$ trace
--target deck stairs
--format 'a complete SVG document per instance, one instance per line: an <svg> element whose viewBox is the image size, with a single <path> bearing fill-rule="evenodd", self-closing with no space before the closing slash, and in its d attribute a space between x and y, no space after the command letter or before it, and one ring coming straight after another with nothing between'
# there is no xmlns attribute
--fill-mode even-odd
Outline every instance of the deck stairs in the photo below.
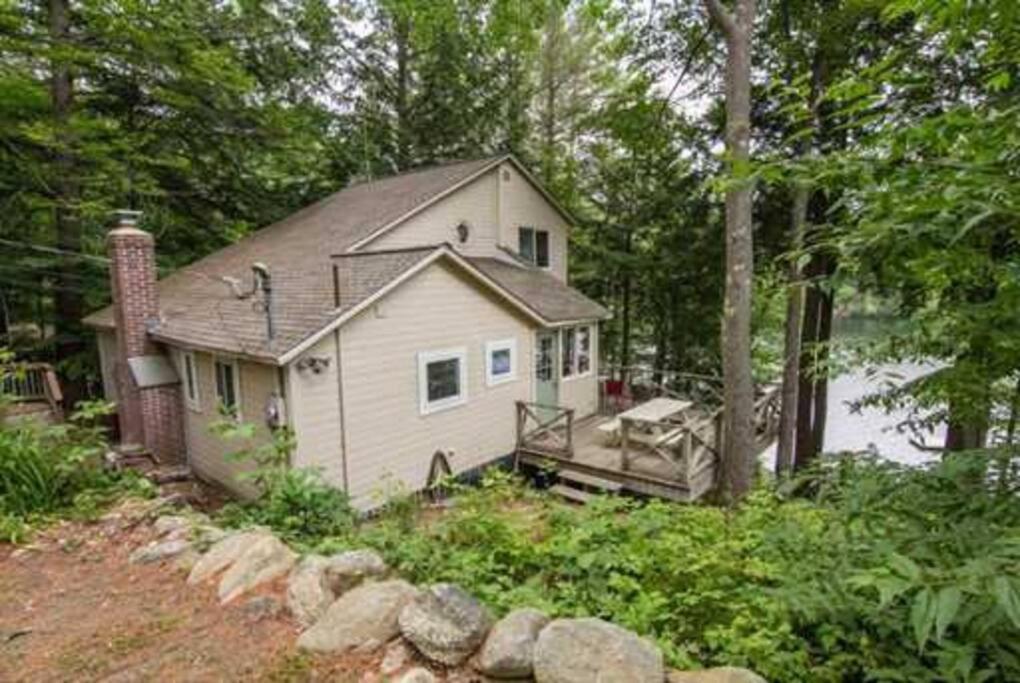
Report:
<svg viewBox="0 0 1020 683"><path fill-rule="evenodd" d="M584 504L590 501L596 494L619 493L623 488L622 484L610 480L576 471L560 470L558 474L559 482L549 488L550 492L572 502Z"/></svg>

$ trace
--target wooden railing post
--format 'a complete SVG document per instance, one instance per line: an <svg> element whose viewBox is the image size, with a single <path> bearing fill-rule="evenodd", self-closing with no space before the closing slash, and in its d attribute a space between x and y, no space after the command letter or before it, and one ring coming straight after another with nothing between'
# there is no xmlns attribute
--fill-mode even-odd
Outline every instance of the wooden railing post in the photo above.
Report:
<svg viewBox="0 0 1020 683"><path fill-rule="evenodd" d="M573 458L573 431L574 409L568 409L566 412L566 454L568 458Z"/></svg>
<svg viewBox="0 0 1020 683"><path fill-rule="evenodd" d="M621 468L624 472L628 471L630 466L629 457L629 435L631 424L630 418L620 418L621 422Z"/></svg>

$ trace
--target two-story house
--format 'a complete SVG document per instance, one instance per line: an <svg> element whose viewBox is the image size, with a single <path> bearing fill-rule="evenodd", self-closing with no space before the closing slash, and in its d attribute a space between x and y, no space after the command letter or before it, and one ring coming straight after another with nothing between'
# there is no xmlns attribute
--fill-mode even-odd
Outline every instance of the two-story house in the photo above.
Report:
<svg viewBox="0 0 1020 683"><path fill-rule="evenodd" d="M209 427L224 408L257 427L256 439L266 440L273 426L290 425L298 442L291 466L319 468L326 480L348 492L355 504L368 509L394 490L413 491L426 487L438 452L456 474L481 466L514 451L517 401L563 406L582 416L597 411L599 323L608 313L567 284L570 217L515 158L501 156L425 169L352 185L156 282L153 237L138 229L128 214L108 236L114 304L85 319L98 333L105 391L117 403L122 443L145 448L164 460L185 459L195 473L244 494L250 489L235 476L248 465L224 457L239 447L212 434Z"/></svg>

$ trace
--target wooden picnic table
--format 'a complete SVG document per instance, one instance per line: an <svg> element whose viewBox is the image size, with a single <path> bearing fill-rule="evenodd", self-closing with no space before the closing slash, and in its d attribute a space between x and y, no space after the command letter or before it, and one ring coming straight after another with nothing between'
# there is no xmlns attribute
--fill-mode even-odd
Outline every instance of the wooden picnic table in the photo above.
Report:
<svg viewBox="0 0 1020 683"><path fill-rule="evenodd" d="M652 422L661 422L692 407L694 402L662 397L650 400L621 413L613 420L601 425L597 429L605 435L608 440L615 443L620 438L621 418ZM654 425L647 435L649 442L658 441L662 436L660 426ZM631 431L631 438L640 441L646 441L640 429Z"/></svg>

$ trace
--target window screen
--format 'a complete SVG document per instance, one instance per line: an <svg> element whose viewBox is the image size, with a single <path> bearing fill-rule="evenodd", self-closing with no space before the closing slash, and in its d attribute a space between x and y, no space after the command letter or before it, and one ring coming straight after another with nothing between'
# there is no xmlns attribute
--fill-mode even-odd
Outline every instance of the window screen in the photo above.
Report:
<svg viewBox="0 0 1020 683"><path fill-rule="evenodd" d="M427 398L430 403L457 396L460 392L460 361L458 357L442 360L427 363Z"/></svg>
<svg viewBox="0 0 1020 683"><path fill-rule="evenodd" d="M535 263L535 230L531 228L521 227L519 230L519 238L518 253L522 259L531 263Z"/></svg>
<svg viewBox="0 0 1020 683"><path fill-rule="evenodd" d="M535 257L534 261L535 265L545 268L549 267L550 263L549 258L549 234L547 231L539 230L535 232Z"/></svg>

